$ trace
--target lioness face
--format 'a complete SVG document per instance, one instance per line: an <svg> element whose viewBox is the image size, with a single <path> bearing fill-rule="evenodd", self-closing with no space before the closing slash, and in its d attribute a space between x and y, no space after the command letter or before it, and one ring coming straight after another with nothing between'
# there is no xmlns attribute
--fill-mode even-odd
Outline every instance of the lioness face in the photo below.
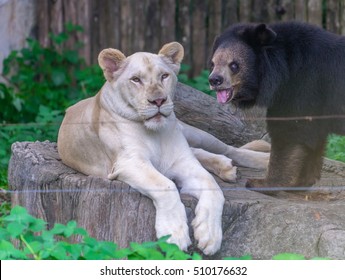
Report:
<svg viewBox="0 0 345 280"><path fill-rule="evenodd" d="M102 51L99 56L99 62L104 72L105 77L110 84L116 97L121 99L124 104L128 104L127 111L131 110L131 114L126 114L133 120L138 121L142 121L147 128L153 130L157 130L165 126L169 117L173 112L173 98L177 81L176 75L179 71L180 63L183 57L183 47L178 43L174 42L164 46L158 54L154 54L142 52L136 53L126 58L120 51L112 49L107 49Z"/></svg>

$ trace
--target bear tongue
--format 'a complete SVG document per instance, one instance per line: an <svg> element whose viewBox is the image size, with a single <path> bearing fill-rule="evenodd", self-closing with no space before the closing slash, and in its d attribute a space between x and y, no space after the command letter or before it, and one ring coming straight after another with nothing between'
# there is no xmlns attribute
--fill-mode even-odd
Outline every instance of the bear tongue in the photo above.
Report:
<svg viewBox="0 0 345 280"><path fill-rule="evenodd" d="M227 89L225 90L221 90L217 91L217 101L222 104L224 104L228 102L232 97L232 93L231 89Z"/></svg>

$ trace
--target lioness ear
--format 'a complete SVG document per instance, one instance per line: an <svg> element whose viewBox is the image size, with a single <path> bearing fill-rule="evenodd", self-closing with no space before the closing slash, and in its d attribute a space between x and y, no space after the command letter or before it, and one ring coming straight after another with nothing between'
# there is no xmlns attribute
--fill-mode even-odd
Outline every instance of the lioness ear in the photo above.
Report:
<svg viewBox="0 0 345 280"><path fill-rule="evenodd" d="M120 67L123 62L126 58L124 54L120 51L116 49L109 48L101 51L98 57L98 61L100 66L103 71L104 75L107 80L108 81L112 81L114 77L114 72L116 72Z"/></svg>
<svg viewBox="0 0 345 280"><path fill-rule="evenodd" d="M183 59L184 55L184 49L182 45L180 43L176 42L170 42L172 43L165 44L161 49L158 54L159 55L164 57L168 59L168 61L171 65L174 72L177 74L180 68L180 64Z"/></svg>

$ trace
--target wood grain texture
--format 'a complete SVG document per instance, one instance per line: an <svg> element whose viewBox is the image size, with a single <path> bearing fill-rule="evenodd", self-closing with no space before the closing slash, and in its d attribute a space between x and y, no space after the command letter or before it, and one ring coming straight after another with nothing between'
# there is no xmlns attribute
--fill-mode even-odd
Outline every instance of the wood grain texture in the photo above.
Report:
<svg viewBox="0 0 345 280"><path fill-rule="evenodd" d="M218 0L214 1L178 0L168 0L164 1L154 0L135 1L131 0L105 0L100 2L95 0L84 0L76 1L60 0L54 1L48 0L46 1L37 1L37 35L40 42L47 47L50 43L49 32L59 32L64 31L64 24L68 22L80 25L85 29L84 35L80 35L72 42L81 41L85 46L81 53L89 63L96 63L97 56L101 49L110 47L119 49L128 55L138 51L157 52L162 45L170 41L179 41L185 48L185 55L184 63L192 66L189 75L194 76L206 67L214 38L232 24L242 22L263 22L267 23L279 21L296 20L308 22L321 26L325 23L327 28L335 33L344 34L344 4L342 0L327 1L324 9L321 0L272 0L266 1L256 0L230 1Z"/></svg>

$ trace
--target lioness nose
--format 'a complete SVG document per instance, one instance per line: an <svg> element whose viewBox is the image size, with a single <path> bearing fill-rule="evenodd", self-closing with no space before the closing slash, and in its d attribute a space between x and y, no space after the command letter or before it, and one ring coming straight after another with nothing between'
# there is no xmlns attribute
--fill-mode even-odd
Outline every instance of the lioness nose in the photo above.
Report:
<svg viewBox="0 0 345 280"><path fill-rule="evenodd" d="M211 86L218 86L222 84L224 80L222 76L218 75L210 75L209 78L209 82Z"/></svg>
<svg viewBox="0 0 345 280"><path fill-rule="evenodd" d="M159 107L168 99L164 98L157 98L159 99L152 100L148 100L151 104L156 105L158 107Z"/></svg>

